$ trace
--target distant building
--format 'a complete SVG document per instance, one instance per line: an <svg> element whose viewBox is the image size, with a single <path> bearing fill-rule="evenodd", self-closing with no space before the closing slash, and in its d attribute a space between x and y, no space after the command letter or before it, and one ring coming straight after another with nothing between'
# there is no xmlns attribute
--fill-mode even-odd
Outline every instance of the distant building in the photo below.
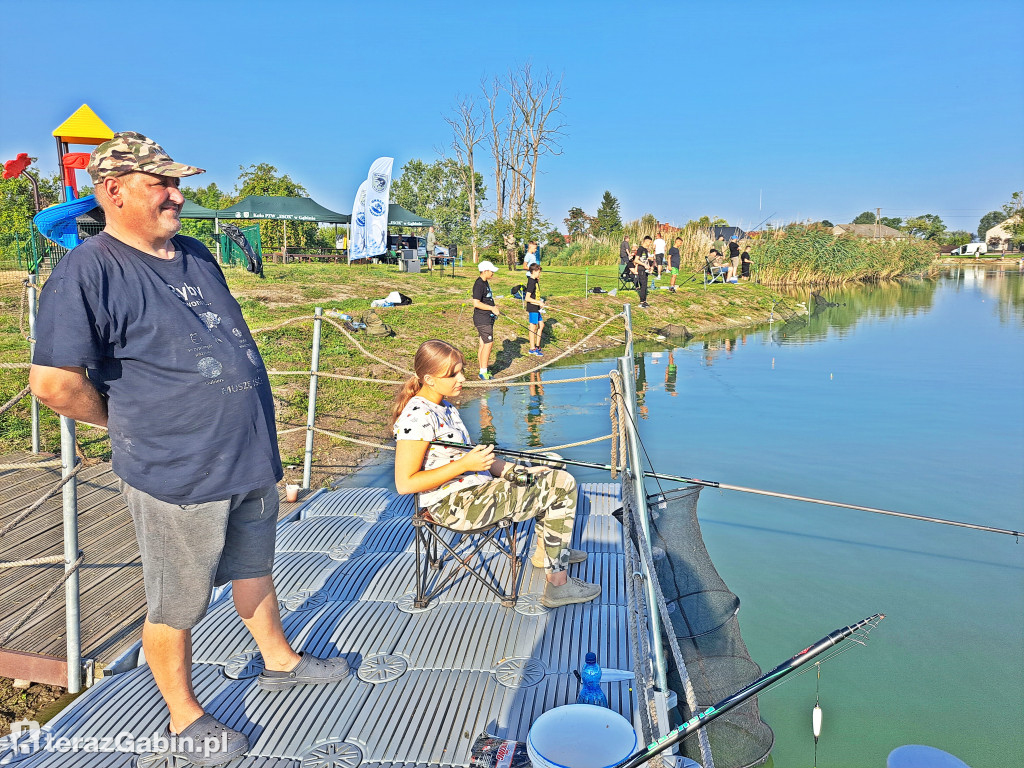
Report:
<svg viewBox="0 0 1024 768"><path fill-rule="evenodd" d="M1008 230L1008 225L1017 220L1018 216L1011 219L1007 219L1000 224L986 231L985 240L990 249L1005 251L1011 249L1014 244L1020 247L1020 243L1014 243L1013 234Z"/></svg>
<svg viewBox="0 0 1024 768"><path fill-rule="evenodd" d="M680 231L681 228L664 222L659 222L656 231L660 231L666 238L673 233Z"/></svg>
<svg viewBox="0 0 1024 768"><path fill-rule="evenodd" d="M744 239L747 233L738 227L730 226L712 226L712 233L713 239L718 240L729 241L734 237L738 240Z"/></svg>
<svg viewBox="0 0 1024 768"><path fill-rule="evenodd" d="M896 229L880 223L874 224L843 224L832 227L833 235L850 234L859 237L869 239L894 240L905 240L910 238L907 234Z"/></svg>

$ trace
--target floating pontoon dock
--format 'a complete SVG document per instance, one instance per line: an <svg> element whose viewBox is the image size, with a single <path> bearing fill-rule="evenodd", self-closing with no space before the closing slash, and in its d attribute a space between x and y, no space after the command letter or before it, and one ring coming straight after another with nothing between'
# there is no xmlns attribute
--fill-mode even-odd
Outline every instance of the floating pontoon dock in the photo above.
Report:
<svg viewBox="0 0 1024 768"><path fill-rule="evenodd" d="M522 596L514 609L503 608L476 580L464 575L427 610L413 609L414 561L411 498L378 488L353 488L316 494L280 525L275 574L286 633L296 648L319 655L347 657L355 672L341 684L269 693L255 687L261 663L252 640L234 610L229 589L218 595L207 616L194 631L194 677L197 696L216 718L250 735L251 756L231 764L240 768L292 768L320 766L467 766L471 745L481 732L524 741L532 721L548 708L575 701L578 686L574 674L587 650L595 650L604 668L630 668L622 529L611 513L621 504L619 484L588 484L581 487L574 546L588 551L588 561L572 570L603 585L602 597L591 603L549 610L538 603L544 573L528 563L534 525L524 529ZM94 685L43 729L39 739L116 737L120 732L141 738L162 732L167 720L166 710L145 662L132 653L108 670L115 673ZM139 765L173 767L164 757L118 752L76 754L40 751L18 760L24 768L71 765L92 768ZM611 707L633 721L635 704L629 680L605 685ZM0 763L23 757L2 749ZM495 554L496 568L509 566Z"/></svg>

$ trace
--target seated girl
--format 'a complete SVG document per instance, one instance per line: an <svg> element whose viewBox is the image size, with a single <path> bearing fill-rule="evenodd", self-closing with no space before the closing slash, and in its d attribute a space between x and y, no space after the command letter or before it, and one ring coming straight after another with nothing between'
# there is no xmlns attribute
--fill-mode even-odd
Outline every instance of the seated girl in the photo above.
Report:
<svg viewBox="0 0 1024 768"><path fill-rule="evenodd" d="M517 522L535 518L538 547L530 562L545 569L547 579L541 603L550 608L593 600L602 592L600 586L567 575L568 564L585 561L587 553L570 548L577 498L576 482L568 472L542 467L520 467L495 457L493 447L478 445L466 450L430 444L436 440L470 444L469 434L450 399L460 394L465 381L463 353L446 342L431 339L420 346L414 358L414 374L396 396L392 413L396 441L395 482L399 494L419 494L419 504L426 509L433 520L455 530L470 530L491 525L511 515Z"/></svg>

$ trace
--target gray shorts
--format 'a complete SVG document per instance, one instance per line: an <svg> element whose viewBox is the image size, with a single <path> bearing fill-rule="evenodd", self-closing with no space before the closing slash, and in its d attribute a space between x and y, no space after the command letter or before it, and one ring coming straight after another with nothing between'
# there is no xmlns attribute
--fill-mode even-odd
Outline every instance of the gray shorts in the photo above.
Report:
<svg viewBox="0 0 1024 768"><path fill-rule="evenodd" d="M177 505L159 500L121 481L121 488L134 522L142 560L149 622L189 630L206 615L213 587L238 579L256 578L272 574L279 500L276 484L222 500L196 504Z"/></svg>

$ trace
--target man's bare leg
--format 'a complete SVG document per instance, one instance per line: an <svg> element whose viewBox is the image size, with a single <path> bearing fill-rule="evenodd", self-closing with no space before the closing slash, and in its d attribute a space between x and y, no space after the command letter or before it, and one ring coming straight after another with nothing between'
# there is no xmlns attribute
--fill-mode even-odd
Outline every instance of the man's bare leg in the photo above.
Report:
<svg viewBox="0 0 1024 768"><path fill-rule="evenodd" d="M278 602L272 576L268 575L260 578L236 580L232 582L232 593L236 609L259 647L266 669L274 671L290 671L299 663L300 657L292 648L284 635Z"/></svg>
<svg viewBox="0 0 1024 768"><path fill-rule="evenodd" d="M169 710L171 732L178 734L204 714L204 709L196 698L193 690L191 673L192 659L191 630L179 630L164 624L154 624L147 617L142 632L142 640L145 659L150 668L158 688Z"/></svg>

